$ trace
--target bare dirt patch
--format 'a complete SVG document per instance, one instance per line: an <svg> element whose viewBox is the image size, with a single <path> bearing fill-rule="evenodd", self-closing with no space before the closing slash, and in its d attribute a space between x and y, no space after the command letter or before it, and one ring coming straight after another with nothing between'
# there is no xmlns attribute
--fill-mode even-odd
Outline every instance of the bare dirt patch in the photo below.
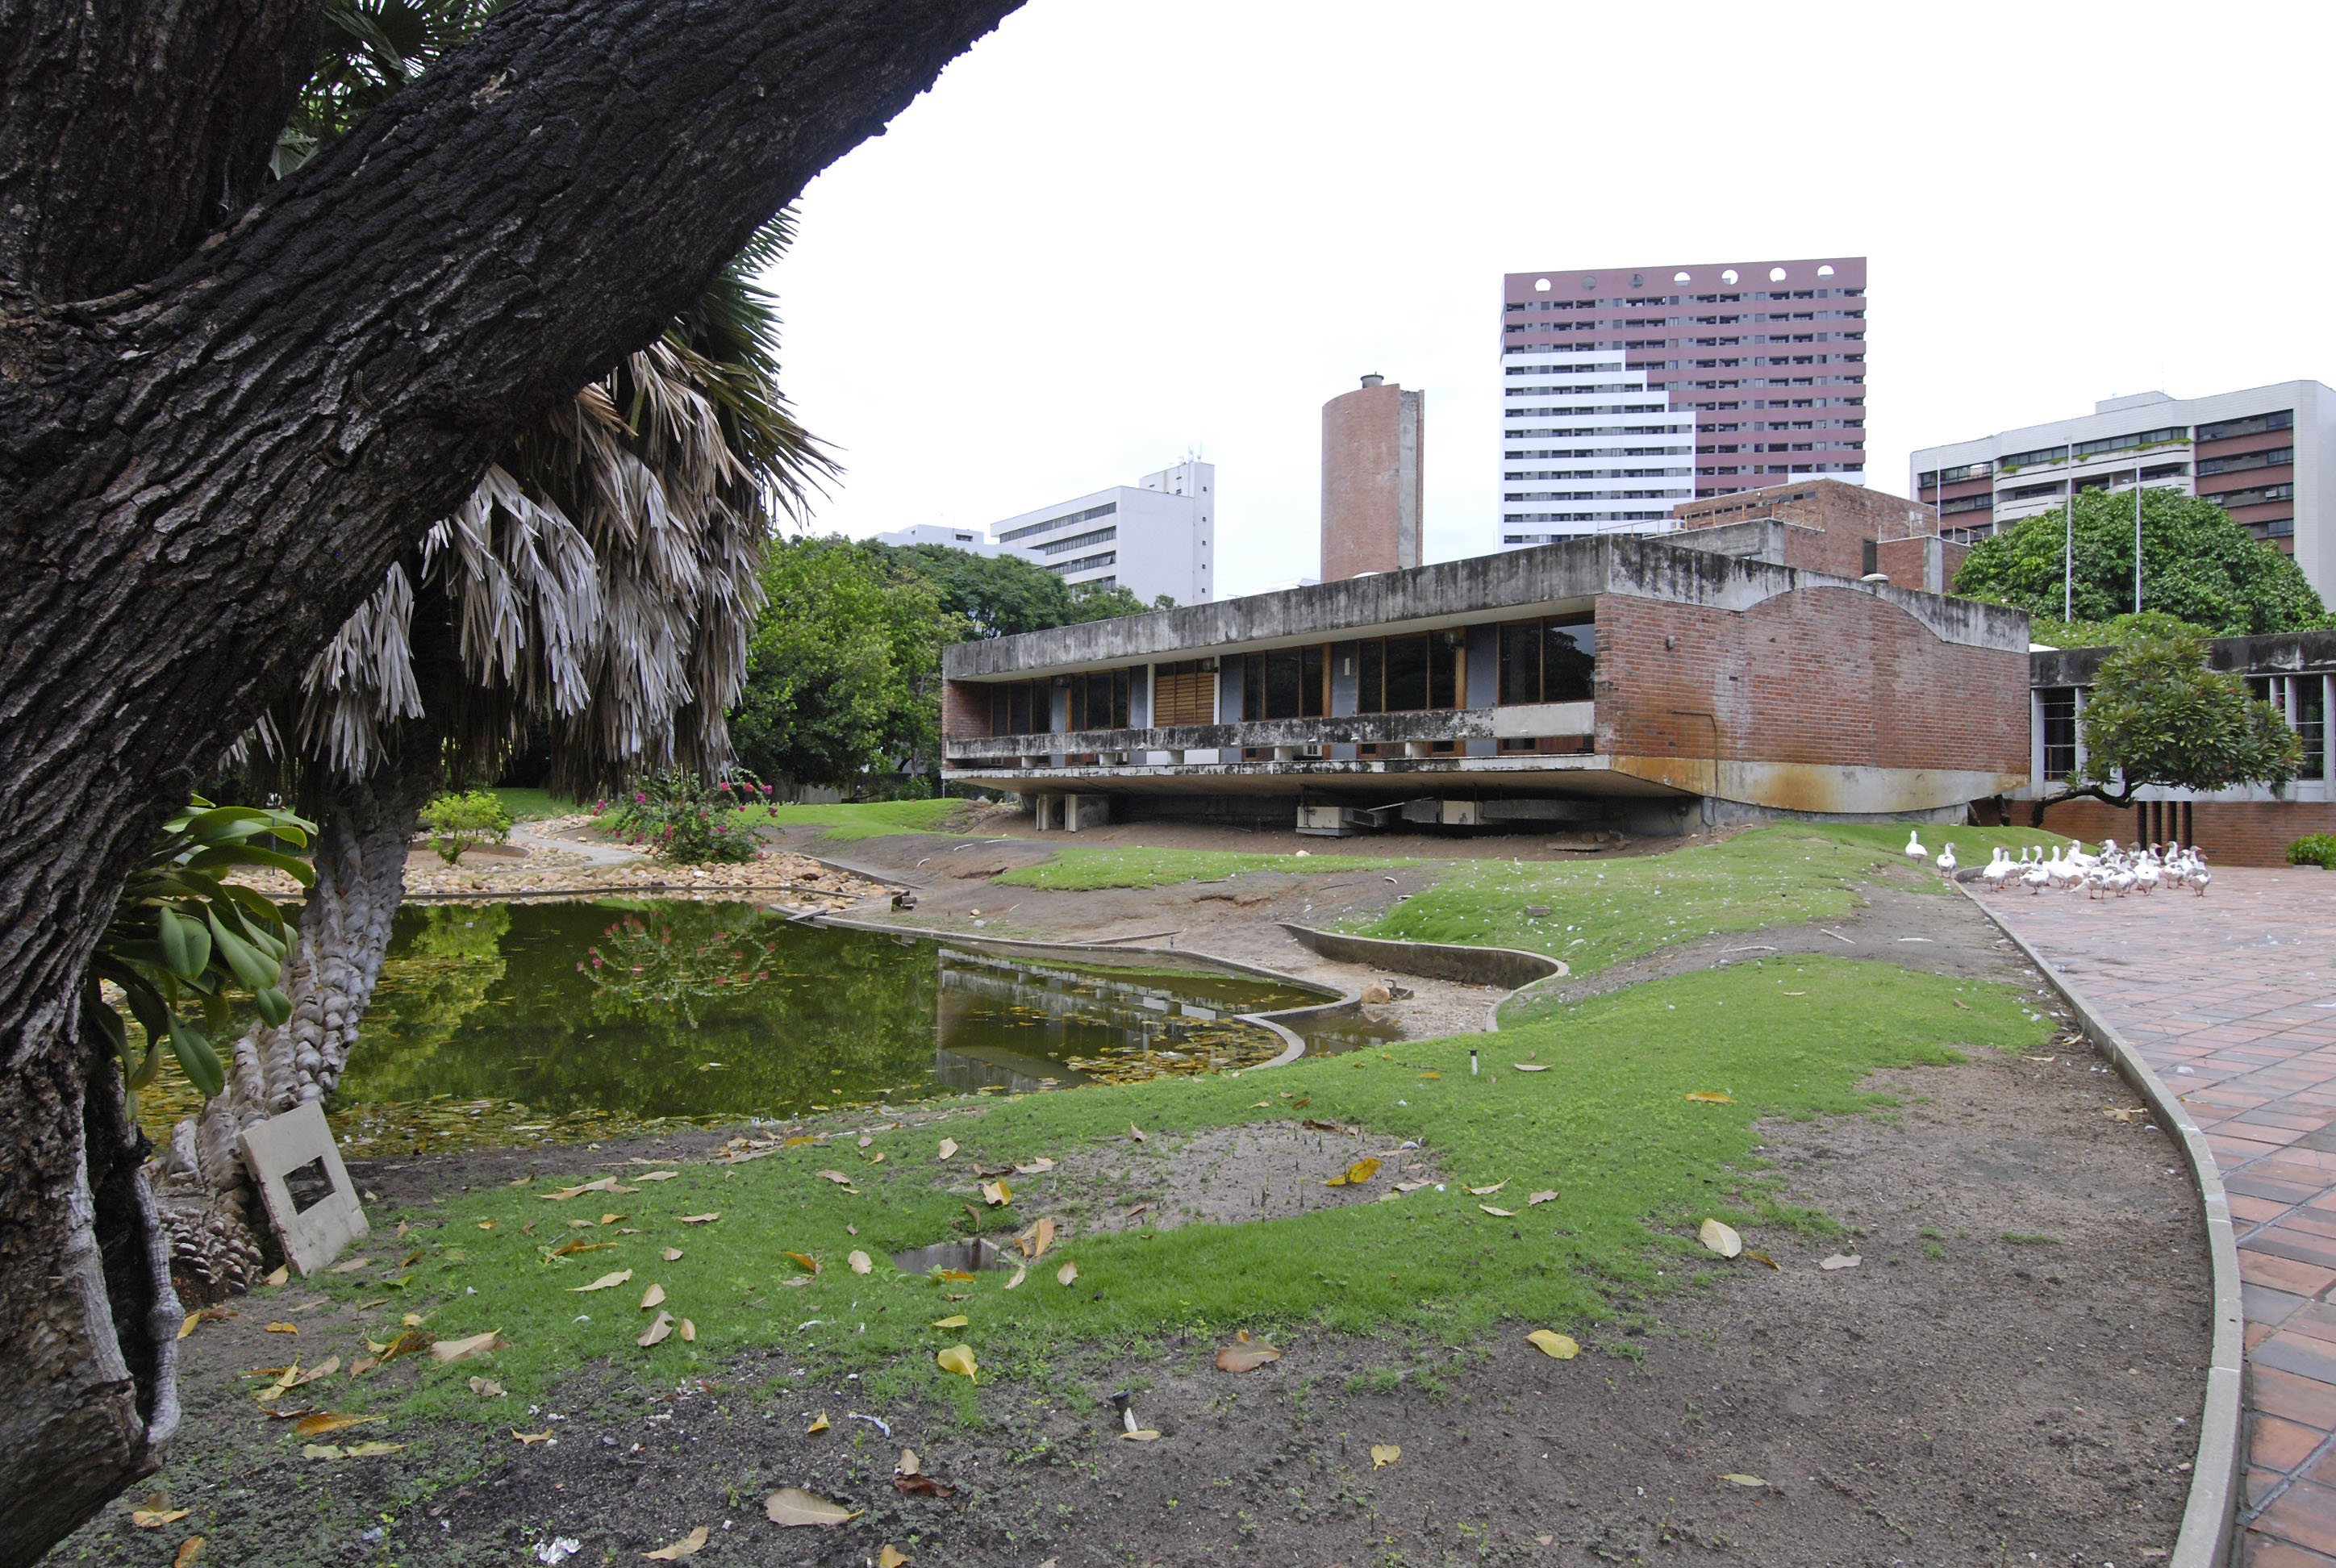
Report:
<svg viewBox="0 0 2336 1568"><path fill-rule="evenodd" d="M1027 1179L1031 1199L1066 1218L1065 1235L1279 1219L1330 1208L1402 1199L1404 1189L1442 1181L1434 1152L1335 1126L1263 1122L1182 1135L1150 1132L1140 1144L1125 1135L1071 1153L1046 1175ZM1358 1183L1341 1180L1364 1160L1377 1160L1377 1169Z"/></svg>

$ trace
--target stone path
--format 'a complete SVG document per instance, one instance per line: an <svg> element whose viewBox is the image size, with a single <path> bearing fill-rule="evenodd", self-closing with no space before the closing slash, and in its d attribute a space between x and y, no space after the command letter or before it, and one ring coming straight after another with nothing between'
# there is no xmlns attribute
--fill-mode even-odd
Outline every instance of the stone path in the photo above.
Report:
<svg viewBox="0 0 2336 1568"><path fill-rule="evenodd" d="M2228 1191L2244 1284L2247 1356L2242 1562L2251 1568L2336 1568L2336 873L2312 870L2219 869L2205 899L2182 891L2098 901L2055 892L1980 895L2069 979L2096 1011L2123 1034L2184 1101L2208 1138Z"/></svg>

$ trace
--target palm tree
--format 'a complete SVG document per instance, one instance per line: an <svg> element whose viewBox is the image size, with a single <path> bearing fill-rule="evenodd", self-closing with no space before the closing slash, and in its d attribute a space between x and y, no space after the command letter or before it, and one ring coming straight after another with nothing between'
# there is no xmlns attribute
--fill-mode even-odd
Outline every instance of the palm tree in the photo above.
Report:
<svg viewBox="0 0 2336 1568"><path fill-rule="evenodd" d="M290 1019L254 1027L234 1046L224 1090L173 1129L169 1150L149 1169L172 1236L174 1271L206 1295L248 1288L261 1261L238 1135L253 1122L329 1095L342 1073L383 965L420 808L449 782L494 771L532 731L550 739L553 788L580 796L646 768L719 768L731 759L724 716L745 678L746 638L762 600L757 574L775 521L794 517L834 463L796 422L776 389L777 311L754 278L775 262L791 235L784 212L764 227L690 310L502 453L460 510L436 525L307 667L297 700L262 722L235 759L269 778L317 822L313 885L282 969ZM278 151L279 168L296 163L478 24L491 7L472 0L369 0L328 8L328 53Z"/></svg>

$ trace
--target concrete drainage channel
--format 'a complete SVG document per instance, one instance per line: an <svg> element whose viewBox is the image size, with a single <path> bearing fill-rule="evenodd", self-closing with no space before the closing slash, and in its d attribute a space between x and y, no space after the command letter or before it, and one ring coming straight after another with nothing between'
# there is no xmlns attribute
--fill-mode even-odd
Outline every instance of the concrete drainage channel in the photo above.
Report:
<svg viewBox="0 0 2336 1568"><path fill-rule="evenodd" d="M1308 950L1335 961L1368 965L1392 972L1483 986L1504 993L1488 1006L1484 1033L1499 1033L1499 1009L1544 981L1568 977L1571 969L1563 961L1530 950L1366 938L1318 930L1291 922L1279 924Z"/></svg>
<svg viewBox="0 0 2336 1568"><path fill-rule="evenodd" d="M2208 1236L2214 1322L2206 1388L2189 1497L2168 1568L2222 1568L2229 1562L2239 1488L2243 1417L2244 1323L2241 1278L2228 1198L2207 1139L2166 1084L2122 1035L2091 1009L2057 969L1965 886L1956 885L2068 1003L2087 1037L2143 1097L2161 1124L2178 1134L2185 1165L2203 1206Z"/></svg>
<svg viewBox="0 0 2336 1568"><path fill-rule="evenodd" d="M1013 950L1056 957L1124 960L1131 957L1156 959L1175 966L1197 964L1316 990L1333 989L1274 969L1190 949L1168 949L1118 943L1064 943L968 935L959 931L851 919L838 915L813 912L790 917L803 923L924 939L979 950ZM1289 1065L1305 1056L1305 1041L1283 1021L1356 1011L1360 1005L1361 992L1344 989L1322 1004L1261 1013L1235 1014L1230 1016L1270 1031L1281 1039L1285 1047L1277 1057L1241 1070L1252 1071Z"/></svg>

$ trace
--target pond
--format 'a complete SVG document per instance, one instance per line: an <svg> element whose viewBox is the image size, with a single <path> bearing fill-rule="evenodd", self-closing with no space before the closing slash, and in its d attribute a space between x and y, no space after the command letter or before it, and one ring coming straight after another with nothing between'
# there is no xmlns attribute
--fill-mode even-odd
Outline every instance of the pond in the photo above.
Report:
<svg viewBox="0 0 2336 1568"><path fill-rule="evenodd" d="M1233 1015L1313 1006L1330 998L1311 987L1131 957L1126 964L1037 959L881 933L803 925L751 904L609 901L404 907L362 1037L327 1111L353 1156L618 1135L660 1119L730 1121L971 1093L1021 1092L1254 1064L1281 1052L1283 1040ZM1314 1053L1342 1050L1394 1037L1396 1027L1341 1017L1289 1021Z"/></svg>

